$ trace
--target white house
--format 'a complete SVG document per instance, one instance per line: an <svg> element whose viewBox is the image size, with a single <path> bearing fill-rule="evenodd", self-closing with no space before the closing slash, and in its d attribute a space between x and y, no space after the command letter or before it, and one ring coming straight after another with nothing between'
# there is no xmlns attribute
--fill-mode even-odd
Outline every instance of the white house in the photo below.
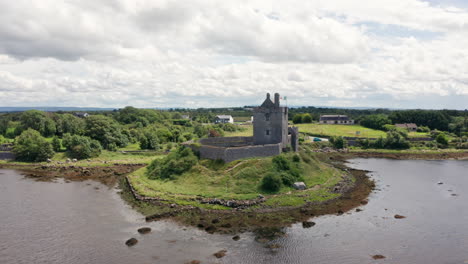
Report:
<svg viewBox="0 0 468 264"><path fill-rule="evenodd" d="M230 115L217 115L215 119L215 123L217 124L224 123L232 123L230 124L234 123L233 117Z"/></svg>

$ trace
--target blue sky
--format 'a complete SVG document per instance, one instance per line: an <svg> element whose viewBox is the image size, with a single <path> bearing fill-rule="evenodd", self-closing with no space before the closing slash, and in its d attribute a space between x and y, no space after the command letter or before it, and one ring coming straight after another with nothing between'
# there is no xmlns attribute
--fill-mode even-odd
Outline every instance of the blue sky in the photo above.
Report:
<svg viewBox="0 0 468 264"><path fill-rule="evenodd" d="M371 0L353 1L346 0L286 1L246 0L224 1L222 6L213 0L173 1L127 0L77 1L43 0L39 2L18 0L0 2L0 106L72 106L95 107L215 107L254 105L261 102L266 92L288 95L288 105L301 105L343 107L439 108L468 109L468 1Z"/></svg>

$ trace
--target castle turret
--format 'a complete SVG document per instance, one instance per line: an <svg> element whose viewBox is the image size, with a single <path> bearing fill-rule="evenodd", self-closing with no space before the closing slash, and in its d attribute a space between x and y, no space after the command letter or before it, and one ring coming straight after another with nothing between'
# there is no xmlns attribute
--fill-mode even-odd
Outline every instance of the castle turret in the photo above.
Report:
<svg viewBox="0 0 468 264"><path fill-rule="evenodd" d="M275 101L274 102L275 106L278 107L280 106L280 97L279 93L275 93L274 98Z"/></svg>

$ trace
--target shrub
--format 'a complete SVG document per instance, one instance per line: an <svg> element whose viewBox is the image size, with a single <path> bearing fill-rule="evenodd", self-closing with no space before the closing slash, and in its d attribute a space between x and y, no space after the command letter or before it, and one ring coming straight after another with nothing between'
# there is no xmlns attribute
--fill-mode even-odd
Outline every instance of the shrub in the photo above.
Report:
<svg viewBox="0 0 468 264"><path fill-rule="evenodd" d="M302 123L312 123L312 116L308 113L304 114L303 114L301 119Z"/></svg>
<svg viewBox="0 0 468 264"><path fill-rule="evenodd" d="M426 126L420 126L417 128L417 132L430 132L430 128Z"/></svg>
<svg viewBox="0 0 468 264"><path fill-rule="evenodd" d="M294 115L294 116L292 120L294 124L298 124L302 123L302 114L298 114Z"/></svg>
<svg viewBox="0 0 468 264"><path fill-rule="evenodd" d="M342 149L346 147L347 143L345 139L343 137L339 136L335 136L330 138L330 142L334 148L338 149Z"/></svg>
<svg viewBox="0 0 468 264"><path fill-rule="evenodd" d="M276 173L270 172L272 173L269 173L262 178L261 185L261 189L267 192L277 192L279 191L281 187L282 181L279 175Z"/></svg>
<svg viewBox="0 0 468 264"><path fill-rule="evenodd" d="M300 156L296 154L294 154L292 159L294 163L295 161L296 163L301 161Z"/></svg>
<svg viewBox="0 0 468 264"><path fill-rule="evenodd" d="M448 143L448 139L447 136L443 133L439 133L436 137L435 139L437 143L443 146L447 146L449 142Z"/></svg>
<svg viewBox="0 0 468 264"><path fill-rule="evenodd" d="M198 161L197 157L194 154L191 149L184 146L179 146L176 151L169 154L163 159L155 159L147 168L147 176L151 179L173 179L177 176L191 169Z"/></svg>
<svg viewBox="0 0 468 264"><path fill-rule="evenodd" d="M16 138L15 143L13 150L16 156L16 159L22 161L34 161L36 162L45 161L53 156L54 152L51 144L45 140L45 138L41 136L39 132L35 130L31 129L27 129L21 133L21 135Z"/></svg>

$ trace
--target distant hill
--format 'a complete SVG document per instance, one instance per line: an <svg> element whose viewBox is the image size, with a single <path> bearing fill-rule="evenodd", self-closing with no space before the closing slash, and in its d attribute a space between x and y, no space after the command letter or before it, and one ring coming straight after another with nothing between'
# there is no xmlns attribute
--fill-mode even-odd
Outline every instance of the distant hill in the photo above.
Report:
<svg viewBox="0 0 468 264"><path fill-rule="evenodd" d="M113 108L103 108L83 107L0 107L0 112L20 112L30 110L37 110L49 112L66 111L79 111L81 112L86 111L84 112L91 111L111 111L115 109Z"/></svg>

